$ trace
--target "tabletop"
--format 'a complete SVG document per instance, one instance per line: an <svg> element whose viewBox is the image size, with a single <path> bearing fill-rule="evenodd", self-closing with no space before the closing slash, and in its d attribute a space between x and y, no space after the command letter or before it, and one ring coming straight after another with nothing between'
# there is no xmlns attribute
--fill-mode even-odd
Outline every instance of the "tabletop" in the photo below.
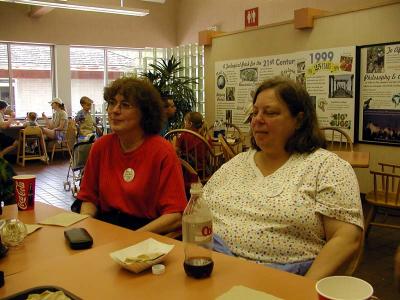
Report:
<svg viewBox="0 0 400 300"><path fill-rule="evenodd" d="M336 154L341 158L345 160L350 163L350 165L354 168L368 168L369 166L370 154L369 152L361 151L331 151Z"/></svg>
<svg viewBox="0 0 400 300"><path fill-rule="evenodd" d="M309 300L317 299L313 280L263 266L237 258L213 252L214 269L210 278L198 280L186 276L183 267L184 254L182 242L148 232L136 232L89 218L70 226L86 228L93 238L94 244L90 250L70 250L67 245L63 236L64 227L46 226L28 236L21 247L9 249L8 255L0 261L0 269L6 272L5 284L0 290L0 298L33 287L43 285L52 285L61 287L84 299L213 299L237 285L241 285L285 299ZM165 243L174 244L174 248L163 263L166 267L166 272L161 275L153 275L149 269L136 274L123 269L110 258L109 253L132 245L150 237ZM19 212L14 207L6 208L2 217L15 217L16 213L23 222L31 223L63 211L42 203L36 203L35 211Z"/></svg>

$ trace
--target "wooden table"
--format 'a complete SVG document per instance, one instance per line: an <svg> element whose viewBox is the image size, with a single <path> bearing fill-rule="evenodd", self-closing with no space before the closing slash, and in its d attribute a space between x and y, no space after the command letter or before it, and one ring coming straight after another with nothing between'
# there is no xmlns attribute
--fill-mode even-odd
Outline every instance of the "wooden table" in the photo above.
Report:
<svg viewBox="0 0 400 300"><path fill-rule="evenodd" d="M310 300L317 299L313 280L262 266L240 259L217 253L212 254L215 263L214 270L210 278L198 280L187 277L183 269L183 244L178 241L147 232L136 232L89 218L73 225L73 227L85 227L90 233L94 240L93 248L86 250L70 250L64 241L63 232L65 228L48 226L28 236L20 248L10 249L7 257L0 260L0 269L6 272L5 284L0 290L0 298L30 288L41 285L53 285L61 287L84 299L212 299L224 293L237 284L268 293L284 299ZM110 258L109 253L134 244L150 237L175 246L164 262L167 271L161 275L153 275L149 269L138 274L132 273L123 269ZM34 211L19 213L19 218L27 223L58 213L62 210L37 202ZM7 217L16 213L7 207L6 212Z"/></svg>
<svg viewBox="0 0 400 300"><path fill-rule="evenodd" d="M345 160L350 163L351 166L355 168L368 168L369 166L369 160L370 156L369 152L351 151L331 151L336 154L341 158Z"/></svg>

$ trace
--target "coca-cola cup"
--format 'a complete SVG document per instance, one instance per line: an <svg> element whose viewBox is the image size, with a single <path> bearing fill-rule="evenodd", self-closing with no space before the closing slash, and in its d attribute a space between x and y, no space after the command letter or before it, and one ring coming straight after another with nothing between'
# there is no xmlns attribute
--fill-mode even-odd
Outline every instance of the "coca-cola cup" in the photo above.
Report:
<svg viewBox="0 0 400 300"><path fill-rule="evenodd" d="M35 187L35 183L36 175L18 175L13 177L14 183L14 187L16 203L18 207L18 210L34 210Z"/></svg>

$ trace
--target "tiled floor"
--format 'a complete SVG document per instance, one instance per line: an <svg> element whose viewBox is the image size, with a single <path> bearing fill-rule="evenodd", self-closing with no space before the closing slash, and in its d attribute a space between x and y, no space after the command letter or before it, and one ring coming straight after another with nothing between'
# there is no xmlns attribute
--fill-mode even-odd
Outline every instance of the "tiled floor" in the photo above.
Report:
<svg viewBox="0 0 400 300"><path fill-rule="evenodd" d="M365 245L365 250L363 259L359 267L354 276L361 278L369 282L373 285L376 295L382 300L391 300L400 299L400 293L395 289L393 274L393 263L395 250L400 243L400 230L373 227L370 232L368 239ZM28 162L25 168L15 166L15 169L18 174L34 174L37 176L36 195L36 200L54 205L68 210L74 199L71 192L65 192L63 183L66 179L69 163L65 160L56 160L48 166L40 162ZM396 217L389 217L400 225L400 215Z"/></svg>

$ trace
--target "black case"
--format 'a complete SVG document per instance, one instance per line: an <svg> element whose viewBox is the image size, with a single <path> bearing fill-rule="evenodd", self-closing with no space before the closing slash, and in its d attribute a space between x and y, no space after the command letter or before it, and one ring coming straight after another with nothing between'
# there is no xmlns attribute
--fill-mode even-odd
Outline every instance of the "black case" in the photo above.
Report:
<svg viewBox="0 0 400 300"><path fill-rule="evenodd" d="M93 244L93 240L89 233L83 228L71 228L73 229L66 230L64 231L64 235L68 242L71 249L79 250L82 249L86 249L91 248Z"/></svg>

